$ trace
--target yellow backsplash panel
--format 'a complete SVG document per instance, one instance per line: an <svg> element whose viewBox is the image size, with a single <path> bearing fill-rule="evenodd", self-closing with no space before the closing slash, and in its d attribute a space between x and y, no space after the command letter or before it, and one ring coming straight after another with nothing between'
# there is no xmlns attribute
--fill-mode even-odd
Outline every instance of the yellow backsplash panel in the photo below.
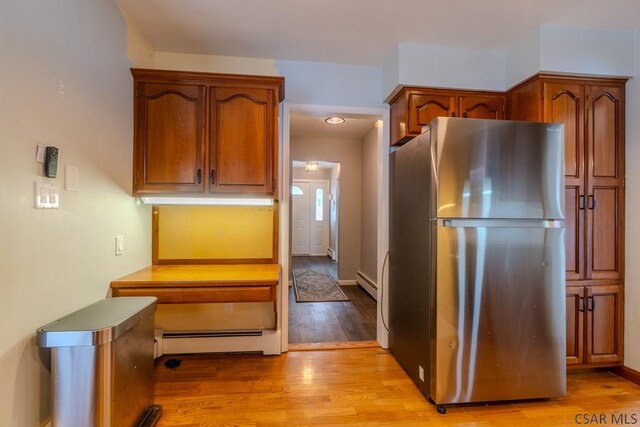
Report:
<svg viewBox="0 0 640 427"><path fill-rule="evenodd" d="M249 259L272 258L273 248L274 207L232 206L158 206L158 259Z"/></svg>

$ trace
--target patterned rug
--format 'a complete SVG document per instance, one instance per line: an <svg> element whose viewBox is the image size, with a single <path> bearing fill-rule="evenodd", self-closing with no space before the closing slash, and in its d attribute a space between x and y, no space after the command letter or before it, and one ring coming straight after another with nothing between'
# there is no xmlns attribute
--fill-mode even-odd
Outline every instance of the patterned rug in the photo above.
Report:
<svg viewBox="0 0 640 427"><path fill-rule="evenodd" d="M297 302L321 302L344 301L350 301L339 287L336 282L325 269L293 269L293 282L296 299Z"/></svg>

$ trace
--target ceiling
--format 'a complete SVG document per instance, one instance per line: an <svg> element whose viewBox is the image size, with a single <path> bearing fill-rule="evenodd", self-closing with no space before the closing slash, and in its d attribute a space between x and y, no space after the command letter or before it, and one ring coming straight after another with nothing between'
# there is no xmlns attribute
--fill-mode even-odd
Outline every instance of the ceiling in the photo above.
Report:
<svg viewBox="0 0 640 427"><path fill-rule="evenodd" d="M290 137L327 137L351 139L360 139L373 128L376 122L380 117L376 116L339 114L339 116L345 118L345 122L338 125L332 125L325 123L324 118L330 114L318 116L319 115L306 115L294 112L291 116L290 121Z"/></svg>
<svg viewBox="0 0 640 427"><path fill-rule="evenodd" d="M424 45L484 49L504 49L542 24L617 30L640 30L640 0L634 0L345 0L179 0L115 0L158 51L263 58L380 66L398 43L414 43Z"/></svg>

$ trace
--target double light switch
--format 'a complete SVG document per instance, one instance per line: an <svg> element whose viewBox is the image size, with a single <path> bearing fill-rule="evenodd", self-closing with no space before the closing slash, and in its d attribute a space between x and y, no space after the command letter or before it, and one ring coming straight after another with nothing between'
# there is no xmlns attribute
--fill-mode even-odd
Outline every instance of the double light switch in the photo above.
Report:
<svg viewBox="0 0 640 427"><path fill-rule="evenodd" d="M59 193L57 185L51 183L35 182L35 207L39 209L55 209L59 207Z"/></svg>

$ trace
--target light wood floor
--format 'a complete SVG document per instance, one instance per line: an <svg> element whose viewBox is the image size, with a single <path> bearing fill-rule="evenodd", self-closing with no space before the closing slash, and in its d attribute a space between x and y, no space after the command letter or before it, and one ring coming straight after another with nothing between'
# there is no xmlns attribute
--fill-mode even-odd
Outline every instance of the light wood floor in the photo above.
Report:
<svg viewBox="0 0 640 427"><path fill-rule="evenodd" d="M376 301L363 289L359 285L339 286L351 301L337 302L300 303L296 302L293 288L289 288L289 343L320 343L335 342L368 341L376 340ZM326 268L332 275L337 276L337 263L326 256L294 256L293 261L293 268Z"/></svg>
<svg viewBox="0 0 640 427"><path fill-rule="evenodd" d="M280 356L241 355L199 356L181 356L181 367L171 370L164 366L165 357L157 361L155 371L155 401L163 406L164 412L158 426L301 426L306 425L427 426L575 426L577 414L606 414L610 426L612 414L626 414L629 423L635 417L640 424L640 387L607 372L570 374L568 378L568 397L515 403L469 405L449 407L447 415L439 415L419 392L390 354L380 348L344 350L291 352Z"/></svg>

